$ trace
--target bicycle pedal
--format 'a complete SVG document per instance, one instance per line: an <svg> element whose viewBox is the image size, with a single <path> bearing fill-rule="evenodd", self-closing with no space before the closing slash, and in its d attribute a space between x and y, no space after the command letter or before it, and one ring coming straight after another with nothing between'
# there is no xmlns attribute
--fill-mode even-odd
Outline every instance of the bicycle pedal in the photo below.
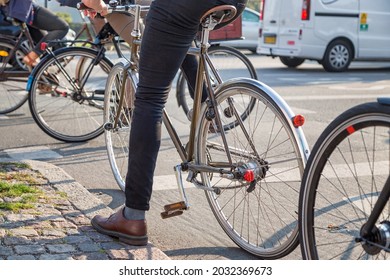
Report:
<svg viewBox="0 0 390 280"><path fill-rule="evenodd" d="M164 207L165 212L168 212L180 210L186 210L189 208L186 205L184 201L179 201L181 202L178 202L166 205Z"/></svg>
<svg viewBox="0 0 390 280"><path fill-rule="evenodd" d="M161 217L164 219L176 216L183 214L183 211L188 209L184 201L179 201L181 202L178 202L170 204L164 206L164 209L165 211L161 213Z"/></svg>
<svg viewBox="0 0 390 280"><path fill-rule="evenodd" d="M184 211L178 210L177 211L171 212L162 212L161 215L162 219L170 218L173 217L178 216L184 213L182 212Z"/></svg>

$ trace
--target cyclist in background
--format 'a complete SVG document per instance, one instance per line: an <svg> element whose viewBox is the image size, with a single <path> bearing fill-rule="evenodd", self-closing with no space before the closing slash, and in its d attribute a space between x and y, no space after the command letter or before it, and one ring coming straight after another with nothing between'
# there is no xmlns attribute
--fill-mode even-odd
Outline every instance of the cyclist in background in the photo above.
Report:
<svg viewBox="0 0 390 280"><path fill-rule="evenodd" d="M28 27L33 27L28 29L32 31L32 36L37 43L33 49L23 58L23 62L30 67L34 66L43 52L40 48L40 43L64 38L69 29L69 25L64 20L60 18L48 9L37 4L31 0L0 0L1 8L7 17L27 23Z"/></svg>
<svg viewBox="0 0 390 280"><path fill-rule="evenodd" d="M130 45L132 41L131 34L133 29L134 17L127 13L115 12L117 13L104 15L111 26L120 37ZM186 55L186 56L181 66L182 72L185 76L188 82L188 85L191 97L193 97L196 80L197 66L197 58L193 55ZM153 0L119 0L121 5L133 3L146 6L150 6ZM56 0L63 6L67 6L76 8L78 3L82 0ZM206 100L207 96L207 92L204 86L202 97L202 102ZM109 0L104 0L105 4L109 2ZM143 19L146 14L142 14Z"/></svg>

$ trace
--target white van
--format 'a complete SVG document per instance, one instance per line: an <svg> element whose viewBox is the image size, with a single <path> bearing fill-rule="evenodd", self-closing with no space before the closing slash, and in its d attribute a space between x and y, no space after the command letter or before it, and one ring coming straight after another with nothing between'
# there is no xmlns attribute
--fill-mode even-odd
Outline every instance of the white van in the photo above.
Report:
<svg viewBox="0 0 390 280"><path fill-rule="evenodd" d="M345 71L352 60L371 61L381 61L390 60L390 0L261 0L259 41L257 53L277 57L287 66L296 67L303 63L305 59L316 60L323 65L325 70L333 72Z"/></svg>

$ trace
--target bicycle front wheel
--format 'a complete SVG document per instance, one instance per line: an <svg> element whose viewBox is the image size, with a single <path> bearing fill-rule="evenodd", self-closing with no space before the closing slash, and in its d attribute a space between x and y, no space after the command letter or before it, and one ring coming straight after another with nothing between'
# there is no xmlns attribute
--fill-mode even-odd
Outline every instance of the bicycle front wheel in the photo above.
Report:
<svg viewBox="0 0 390 280"><path fill-rule="evenodd" d="M29 51L21 46L13 53L15 46L14 42L0 40L0 114L7 114L19 108L27 101L28 93L26 90L26 84L29 72L22 61L23 58ZM12 53L14 54L10 57Z"/></svg>
<svg viewBox="0 0 390 280"><path fill-rule="evenodd" d="M112 62L106 57L97 58L97 50L78 47L60 49L54 52L54 55L47 55L33 72L31 80L29 100L30 109L33 117L40 128L47 134L56 139L67 142L77 142L90 140L98 136L103 133L103 105L105 84L108 74L112 67Z"/></svg>
<svg viewBox="0 0 390 280"><path fill-rule="evenodd" d="M362 238L361 233L362 228L367 221L390 173L390 107L376 103L367 103L351 108L338 117L326 128L317 141L309 158L303 179L300 200L299 225L301 235L300 239L303 259L330 259L334 260L351 259L390 259L390 214L389 201L377 220L371 238Z"/></svg>
<svg viewBox="0 0 390 280"><path fill-rule="evenodd" d="M124 191L125 187L125 180L127 172L129 147L129 141L132 113L134 107L135 89L135 83L132 83L128 76L123 84L123 75L127 70L125 62L118 62L112 69L109 75L107 82L104 103L104 112L105 134L107 152L111 168L115 179L120 189ZM124 86L125 94L122 104L120 106L120 98L121 90ZM116 119L117 117L117 122L115 125Z"/></svg>
<svg viewBox="0 0 390 280"><path fill-rule="evenodd" d="M250 78L257 80L257 74L253 65L246 55L234 48L225 46L213 45L208 50L208 54L214 67L215 67L223 81L233 78L241 77ZM193 105L193 99L190 94L187 81L182 72L179 73L176 85L176 93L179 105L187 116L189 111ZM212 82L216 87L219 84L216 78L210 71Z"/></svg>
<svg viewBox="0 0 390 280"><path fill-rule="evenodd" d="M215 191L206 191L207 198L213 212L220 225L231 239L240 247L252 254L265 259L275 259L283 257L293 251L298 246L298 227L297 222L298 200L301 178L305 164L304 152L300 145L301 141L296 136L290 120L270 96L252 82L237 81L221 85L217 92L216 100L218 110L221 116L223 126L234 121L240 124L225 132L227 145L225 145L220 132L214 122L210 122L205 111L201 117L199 128L197 151L197 163L227 171L231 170L234 174L248 168L255 170L255 180L250 183L237 177L233 178L218 174L205 172L201 174L203 184ZM250 102L255 102L252 111L244 118L240 118ZM228 159L229 152L231 157L231 163Z"/></svg>

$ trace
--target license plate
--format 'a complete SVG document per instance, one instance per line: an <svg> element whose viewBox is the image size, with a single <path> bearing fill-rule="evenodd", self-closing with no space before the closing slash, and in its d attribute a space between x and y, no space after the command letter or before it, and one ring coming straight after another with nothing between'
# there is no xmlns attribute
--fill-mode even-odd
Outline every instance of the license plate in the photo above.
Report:
<svg viewBox="0 0 390 280"><path fill-rule="evenodd" d="M267 44L275 44L276 42L276 35L267 35L265 36L264 37L264 43Z"/></svg>

